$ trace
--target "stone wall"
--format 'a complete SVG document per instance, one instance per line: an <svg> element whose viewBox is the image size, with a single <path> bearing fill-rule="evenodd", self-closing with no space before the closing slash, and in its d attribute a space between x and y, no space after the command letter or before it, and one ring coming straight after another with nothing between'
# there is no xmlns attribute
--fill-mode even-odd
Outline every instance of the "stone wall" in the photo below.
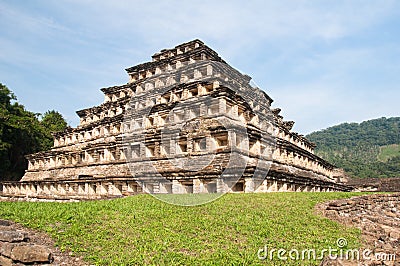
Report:
<svg viewBox="0 0 400 266"><path fill-rule="evenodd" d="M359 261L354 264L332 264L326 263L320 265L400 265L400 193L394 194L381 194L367 195L358 197L354 197L350 199L336 200L323 204L317 207L323 212L326 217L346 225L359 228L362 232L363 248L367 248L376 254L383 253L391 255L395 254L390 261L381 261L372 259L368 261Z"/></svg>
<svg viewBox="0 0 400 266"><path fill-rule="evenodd" d="M47 265L53 262L53 255L47 247L40 245L30 243L29 234L23 231L10 229L11 223L7 221L0 220L0 266L25 265Z"/></svg>
<svg viewBox="0 0 400 266"><path fill-rule="evenodd" d="M400 178L352 178L348 181L347 185L351 186L355 188L355 190L362 191L372 191L393 192L400 192Z"/></svg>

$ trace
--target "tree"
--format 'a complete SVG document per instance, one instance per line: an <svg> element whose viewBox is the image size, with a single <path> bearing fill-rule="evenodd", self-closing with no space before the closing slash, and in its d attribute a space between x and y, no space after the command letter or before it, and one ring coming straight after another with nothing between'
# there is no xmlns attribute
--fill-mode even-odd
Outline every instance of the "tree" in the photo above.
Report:
<svg viewBox="0 0 400 266"><path fill-rule="evenodd" d="M44 113L40 122L45 134L42 145L42 150L47 150L51 148L53 144L53 138L51 134L51 133L65 130L67 126L67 123L62 115L58 112L54 110L52 110L45 113Z"/></svg>
<svg viewBox="0 0 400 266"><path fill-rule="evenodd" d="M11 104L11 100L15 100L15 97L7 87L0 83L0 178L4 173L4 169L8 168L10 164L8 157L8 151L11 146L10 142L6 139L5 135L7 134L8 129L7 125L9 122L9 111Z"/></svg>
<svg viewBox="0 0 400 266"><path fill-rule="evenodd" d="M66 123L62 115L55 111L48 111L43 115L42 122L37 118L41 115L27 111L23 105L19 104L14 94L4 85L0 83L0 180L19 180L23 175L27 167L27 162L24 155L48 149L52 146L52 141L51 130L62 130L66 128Z"/></svg>

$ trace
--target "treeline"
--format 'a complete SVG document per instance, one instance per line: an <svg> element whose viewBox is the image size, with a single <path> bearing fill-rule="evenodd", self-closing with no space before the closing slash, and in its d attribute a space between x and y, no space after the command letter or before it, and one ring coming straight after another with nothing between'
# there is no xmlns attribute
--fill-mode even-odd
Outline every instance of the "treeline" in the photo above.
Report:
<svg viewBox="0 0 400 266"><path fill-rule="evenodd" d="M316 151L317 154L337 166L345 169L351 176L360 177L400 177L400 156L395 154L386 161L380 161L378 158L383 147L394 144L400 144L400 117L395 117L391 118L381 118L367 121L360 123L346 123L331 127L327 129L309 134L307 138L317 144Z"/></svg>
<svg viewBox="0 0 400 266"><path fill-rule="evenodd" d="M50 149L53 143L53 139L51 132L61 131L67 127L67 123L61 114L56 111L48 111L44 114L34 113L26 110L24 106L17 102L16 96L4 85L0 83L0 181L9 180L19 180L23 175L27 167L27 162L25 155Z"/></svg>

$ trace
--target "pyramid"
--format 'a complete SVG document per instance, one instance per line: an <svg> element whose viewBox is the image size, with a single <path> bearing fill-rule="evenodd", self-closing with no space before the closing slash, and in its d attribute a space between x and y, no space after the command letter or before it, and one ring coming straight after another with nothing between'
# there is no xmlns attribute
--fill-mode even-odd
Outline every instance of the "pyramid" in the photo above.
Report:
<svg viewBox="0 0 400 266"><path fill-rule="evenodd" d="M279 108L270 107L273 101L265 92L254 85L249 76L241 73L229 65L214 51L199 40L194 40L169 49L164 49L152 56L152 61L125 69L130 79L127 84L100 89L104 94L104 102L97 106L77 111L80 121L77 127L54 133L54 145L51 150L28 155L28 169L20 182L4 182L2 195L40 199L93 199L131 195L139 193L164 194L204 194L236 192L317 191L347 191L351 189L342 183L340 176L341 171L326 161L314 154L315 145L299 134L292 131L294 121L284 121Z"/></svg>

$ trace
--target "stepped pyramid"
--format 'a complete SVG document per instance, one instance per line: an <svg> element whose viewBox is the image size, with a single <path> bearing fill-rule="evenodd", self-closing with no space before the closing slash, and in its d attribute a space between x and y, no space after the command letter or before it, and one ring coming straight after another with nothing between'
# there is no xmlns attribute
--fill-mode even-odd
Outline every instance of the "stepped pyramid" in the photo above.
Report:
<svg viewBox="0 0 400 266"><path fill-rule="evenodd" d="M77 111L81 123L75 128L68 128L62 132L54 133L54 147L48 151L28 155L28 169L20 182L3 182L2 194L8 196L53 199L98 198L146 193L163 194L289 191L346 191L350 189L341 183L335 167L314 154L314 145L303 136L291 131L294 121L284 121L279 108L270 108L273 100L263 91L252 84L250 77L239 72L229 65L214 51L197 39L152 55L152 61L125 69L130 79L127 84L100 89L105 95L104 102L97 106Z"/></svg>

